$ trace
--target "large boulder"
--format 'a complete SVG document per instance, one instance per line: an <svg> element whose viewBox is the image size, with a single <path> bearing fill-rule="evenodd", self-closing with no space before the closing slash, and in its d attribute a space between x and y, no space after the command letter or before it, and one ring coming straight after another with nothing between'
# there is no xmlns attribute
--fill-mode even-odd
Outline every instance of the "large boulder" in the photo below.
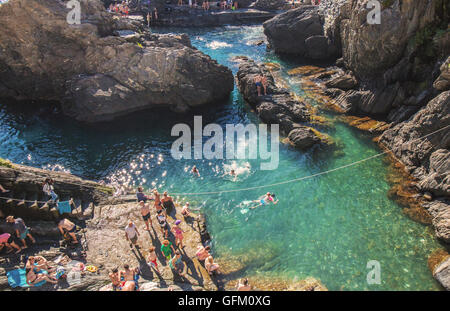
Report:
<svg viewBox="0 0 450 311"><path fill-rule="evenodd" d="M0 55L0 86L3 96L18 99L52 101L60 102L64 113L78 120L91 122L109 120L130 112L156 107L167 107L175 111L183 112L193 107L207 104L227 97L232 90L234 83L231 71L191 46L189 38L185 35L153 35L141 29L139 34L127 37L119 36L117 30L132 29L138 31L137 27L114 18L112 14L107 13L99 0L81 0L81 25L69 25L65 19L69 11L63 2L55 0L14 0L0 6L0 47L2 51Z"/></svg>
<svg viewBox="0 0 450 311"><path fill-rule="evenodd" d="M312 59L326 59L336 57L338 53L337 47L328 37L324 36L322 21L316 6L303 6L296 9L293 9L278 15L264 23L264 32L268 39L270 45L277 53L292 54L301 56Z"/></svg>
<svg viewBox="0 0 450 311"><path fill-rule="evenodd" d="M440 284L448 291L450 291L450 257L447 258L447 259L442 262L437 266L433 272L433 275Z"/></svg>
<svg viewBox="0 0 450 311"><path fill-rule="evenodd" d="M253 7L254 7L261 10L279 10L284 8L286 4L286 0L258 0L254 3Z"/></svg>
<svg viewBox="0 0 450 311"><path fill-rule="evenodd" d="M436 90L441 91L445 91L450 89L450 55L445 62L441 65L440 69L441 73L439 77L436 80L433 85Z"/></svg>

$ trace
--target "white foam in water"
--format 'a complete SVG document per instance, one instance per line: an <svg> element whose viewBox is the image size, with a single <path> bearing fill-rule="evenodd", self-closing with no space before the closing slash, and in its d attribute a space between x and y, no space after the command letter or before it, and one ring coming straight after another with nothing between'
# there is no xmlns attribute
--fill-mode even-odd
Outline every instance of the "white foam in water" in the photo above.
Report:
<svg viewBox="0 0 450 311"><path fill-rule="evenodd" d="M217 41L214 40L206 45L209 48L215 50L221 48L232 47L233 45L225 42Z"/></svg>

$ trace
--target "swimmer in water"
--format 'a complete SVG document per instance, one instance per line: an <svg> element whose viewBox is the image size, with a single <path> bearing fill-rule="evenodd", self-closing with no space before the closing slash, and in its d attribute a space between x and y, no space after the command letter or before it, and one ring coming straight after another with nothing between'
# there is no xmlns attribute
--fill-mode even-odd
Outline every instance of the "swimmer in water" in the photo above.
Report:
<svg viewBox="0 0 450 311"><path fill-rule="evenodd" d="M278 203L278 200L275 201L275 194L272 194L268 192L265 196L263 196L258 200L252 202L256 203L260 203L256 206L252 207L250 207L250 209L254 209L258 207L263 205L270 204L271 201L274 205Z"/></svg>
<svg viewBox="0 0 450 311"><path fill-rule="evenodd" d="M237 175L234 169L231 169L230 173L228 174L233 177L234 177L233 180L234 181L238 180L237 179Z"/></svg>
<svg viewBox="0 0 450 311"><path fill-rule="evenodd" d="M194 174L196 174L199 178L200 176L200 175L199 171L195 165L192 167L191 173Z"/></svg>

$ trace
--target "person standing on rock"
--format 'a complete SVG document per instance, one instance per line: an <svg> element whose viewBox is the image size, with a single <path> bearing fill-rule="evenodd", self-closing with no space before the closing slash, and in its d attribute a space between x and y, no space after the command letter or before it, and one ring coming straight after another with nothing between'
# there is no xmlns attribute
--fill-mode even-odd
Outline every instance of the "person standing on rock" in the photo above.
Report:
<svg viewBox="0 0 450 311"><path fill-rule="evenodd" d="M128 224L125 228L125 232L126 240L130 242L130 247L133 247L133 245L137 247L138 247L137 243L138 239L138 237L140 234L137 228L134 223L130 220Z"/></svg>
<svg viewBox="0 0 450 311"><path fill-rule="evenodd" d="M165 257L168 262L170 260L172 255L172 250L175 254L175 250L172 244L169 240L167 240L167 239L162 242L161 251Z"/></svg>
<svg viewBox="0 0 450 311"><path fill-rule="evenodd" d="M155 251L155 247L153 246L149 248L148 260L147 264L151 267L152 267L159 273L160 273L157 262L157 256Z"/></svg>
<svg viewBox="0 0 450 311"><path fill-rule="evenodd" d="M46 178L43 185L43 191L48 197L51 201L55 202L57 201L59 197L58 196L54 191L53 180L50 178Z"/></svg>
<svg viewBox="0 0 450 311"><path fill-rule="evenodd" d="M265 89L264 90L264 95L267 95L267 79L264 75L260 74L261 75L257 75L254 79L255 84L257 88L258 96L258 97L262 96L261 92L261 88Z"/></svg>
<svg viewBox="0 0 450 311"><path fill-rule="evenodd" d="M23 245L23 249L25 249L28 247L26 243L26 237L29 237L33 244L37 242L36 241L32 235L31 235L29 230L26 226L24 222L21 218L14 219L14 217L9 215L6 219L7 224L12 227L14 231L18 238L22 241Z"/></svg>
<svg viewBox="0 0 450 311"><path fill-rule="evenodd" d="M178 226L181 224L181 220L176 220L174 225L171 229L175 236L175 240L176 246L180 248L184 248L183 241L184 236L183 235L184 231Z"/></svg>
<svg viewBox="0 0 450 311"><path fill-rule="evenodd" d="M185 266L182 260L182 257L180 251L176 250L175 255L172 259L169 260L169 267L178 274L183 277L185 277L185 274L183 273L184 267Z"/></svg>
<svg viewBox="0 0 450 311"><path fill-rule="evenodd" d="M145 201L140 201L139 204L140 209L142 217L146 226L145 230L148 231L150 231L149 225L149 221L152 227L154 227L153 226L151 218L150 209L149 205L144 202Z"/></svg>
<svg viewBox="0 0 450 311"><path fill-rule="evenodd" d="M166 238L168 237L168 233L169 227L167 223L166 217L165 215L161 213L162 214L157 215L157 220L159 224L161 229L161 233L163 234L164 238Z"/></svg>
<svg viewBox="0 0 450 311"><path fill-rule="evenodd" d="M163 209L161 198L161 197L157 190L155 189L153 190L154 198L154 202L155 200L154 206L156 209L158 215L163 214L167 217L167 215L165 209Z"/></svg>
<svg viewBox="0 0 450 311"><path fill-rule="evenodd" d="M11 248L13 248L17 249L16 254L20 252L22 249L15 243L13 238L11 234L7 233L4 233L0 235L0 251L6 246L8 250L7 249L7 253L10 253L13 249Z"/></svg>
<svg viewBox="0 0 450 311"><path fill-rule="evenodd" d="M75 234L76 229L76 225L67 219L64 218L60 220L58 224L58 228L63 236L66 234L68 234L72 239L72 243L74 244L78 244L78 241Z"/></svg>

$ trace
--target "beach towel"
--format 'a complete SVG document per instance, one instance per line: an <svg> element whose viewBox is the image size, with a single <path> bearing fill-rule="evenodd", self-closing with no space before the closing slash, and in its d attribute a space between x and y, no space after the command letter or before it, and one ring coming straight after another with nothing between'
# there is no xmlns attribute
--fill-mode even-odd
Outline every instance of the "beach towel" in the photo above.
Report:
<svg viewBox="0 0 450 311"><path fill-rule="evenodd" d="M71 208L70 201L64 201L62 202L58 202L57 204L57 208L60 214L69 213L71 213L72 209Z"/></svg>
<svg viewBox="0 0 450 311"><path fill-rule="evenodd" d="M17 270L12 270L8 272L7 271L7 276L9 285L13 288L19 287L26 288L31 287L27 284L26 279L26 270L24 269L15 269ZM46 280L44 280L40 282L35 284L34 286L37 287L44 285L46 282ZM48 274L46 270L42 270L37 273L43 273Z"/></svg>

